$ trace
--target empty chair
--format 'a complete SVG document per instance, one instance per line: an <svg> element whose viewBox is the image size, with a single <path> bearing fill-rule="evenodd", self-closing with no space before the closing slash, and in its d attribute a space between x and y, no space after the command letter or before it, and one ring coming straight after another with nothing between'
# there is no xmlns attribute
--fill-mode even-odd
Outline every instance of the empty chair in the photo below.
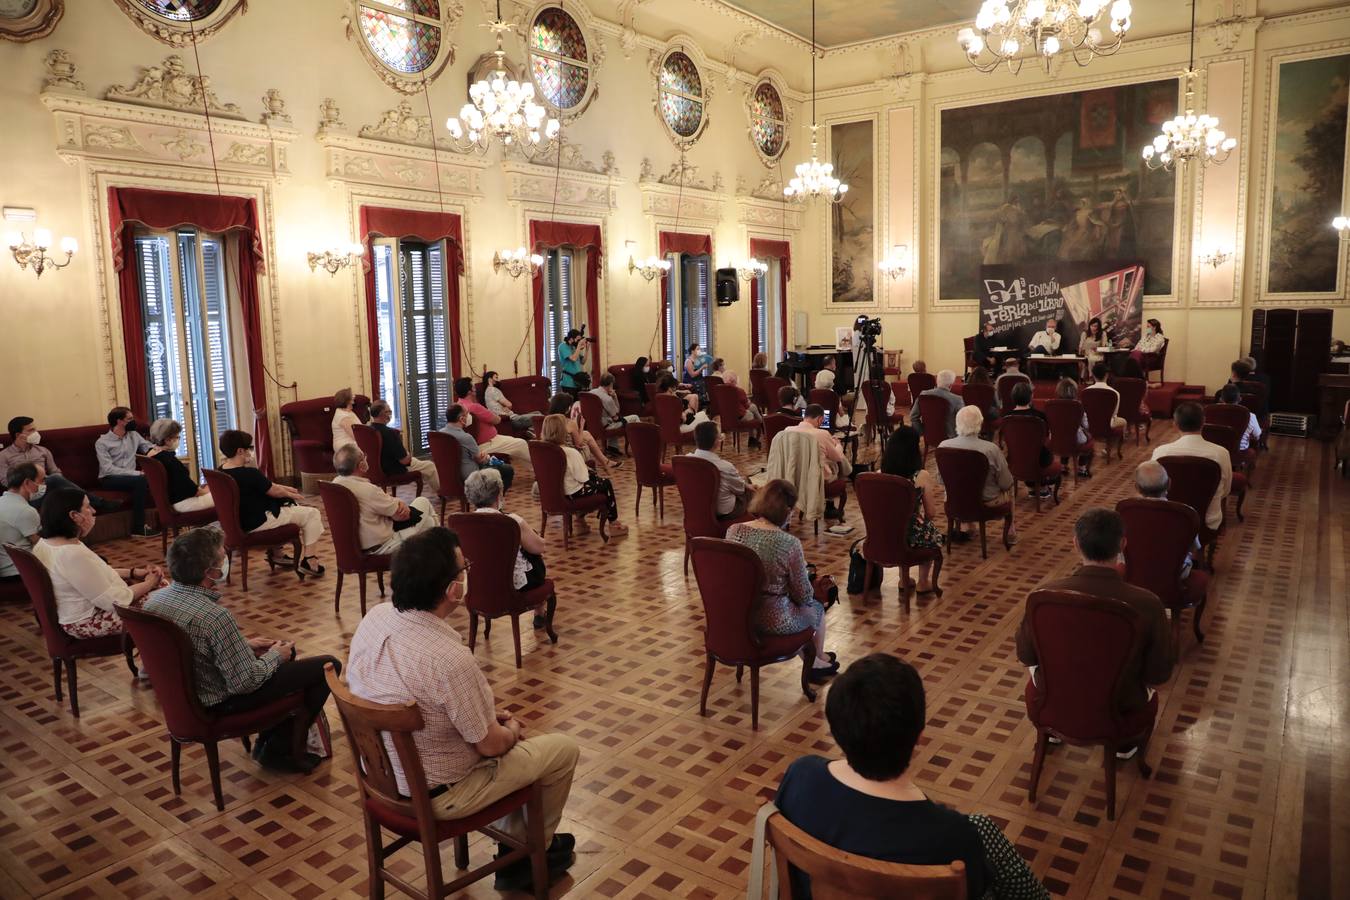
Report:
<svg viewBox="0 0 1350 900"><path fill-rule="evenodd" d="M1003 518L1003 539L1006 549L1012 549L1010 534L1013 522L1012 503L988 503L982 498L989 471L989 459L977 450L938 447L936 451L938 469L946 490L945 510L948 520L948 546L951 546L957 526L962 522L979 522L982 557L987 558L986 521Z"/></svg>
<svg viewBox="0 0 1350 900"><path fill-rule="evenodd" d="M650 487L654 506L657 510L660 521L664 519L664 488L676 484L673 467L668 463L663 463L661 459L662 448L659 427L653 423L635 422L627 425L627 436L629 451L633 457L636 485L635 516L639 513L643 490Z"/></svg>
<svg viewBox="0 0 1350 900"><path fill-rule="evenodd" d="M573 516L583 516L592 512L598 512L599 530L603 542L608 543L606 510L607 498L601 494L575 498L569 497L564 491L564 473L567 463L562 446L543 441L529 441L529 449L531 462L539 488L539 501L542 519L540 536L546 533L550 516L558 515L563 517L564 537L564 548L570 547L570 539L573 529Z"/></svg>
<svg viewBox="0 0 1350 900"><path fill-rule="evenodd" d="M137 467L143 472L148 490L155 507L161 533L162 552L167 553L170 529L175 539L182 528L198 527L216 521L217 515L214 507L186 512L176 511L171 500L167 474L162 463L153 457L137 455Z"/></svg>
<svg viewBox="0 0 1350 900"><path fill-rule="evenodd" d="M724 537L728 526L735 520L729 518L724 520L718 518L717 513L720 473L712 461L691 456L677 456L672 459L671 465L682 503L685 540L684 571L688 574L691 543L695 537Z"/></svg>
<svg viewBox="0 0 1350 900"><path fill-rule="evenodd" d="M912 372L906 379L909 389L912 398L916 398L925 391L936 387L936 375L926 372Z"/></svg>
<svg viewBox="0 0 1350 900"><path fill-rule="evenodd" d="M653 401L654 416L661 431L663 460L667 449L673 448L677 453L682 445L694 443L693 431L681 431L685 414L688 408L680 398L669 394L658 394Z"/></svg>
<svg viewBox="0 0 1350 900"><path fill-rule="evenodd" d="M249 549L258 547L265 548L265 558L270 571L274 572L277 565L272 554L275 548L289 544L292 548L292 568L299 580L304 581L305 572L300 569L302 554L301 533L298 525L288 524L245 533L241 524L239 510L239 488L234 479L224 472L206 469L203 473L215 501L218 519L225 537L225 552L229 560L237 550L241 559L240 572L243 591L248 591Z"/></svg>
<svg viewBox="0 0 1350 900"><path fill-rule="evenodd" d="M604 409L600 398L589 391L581 391L577 395L586 429L596 441L597 446L607 449L610 439L625 437L625 447L627 447L625 424L620 422L607 427L604 426Z"/></svg>
<svg viewBox="0 0 1350 900"><path fill-rule="evenodd" d="M318 486L327 517L334 544L335 560L338 571L334 599L334 613L339 613L344 574L359 575L360 614L365 615L367 606L367 574L372 572L376 574L380 597L384 596L384 572L389 570L392 554L367 553L362 549L359 538L360 512L358 501L347 487L323 480Z"/></svg>
<svg viewBox="0 0 1350 900"><path fill-rule="evenodd" d="M900 476L866 471L855 478L854 487L868 533L861 546L861 553L866 563L864 590L871 584L874 567L899 567L901 577L901 594L906 594L913 586L909 574L910 567L929 562L933 565L931 580L934 592L941 595L939 580L943 559L941 547L917 548L909 546L908 527L919 499L913 482Z"/></svg>
<svg viewBox="0 0 1350 900"><path fill-rule="evenodd" d="M371 426L357 423L352 425L352 430L358 446L366 457L369 470L366 477L373 483L396 494L398 486L409 484L415 485L415 496L422 495L423 481L421 474L413 470L400 474L389 474L384 472L381 460L383 441L382 435Z"/></svg>
<svg viewBox="0 0 1350 900"><path fill-rule="evenodd" d="M797 424L802 420L798 417L775 413L764 417L764 430L765 436L764 441L766 450L770 450L776 436L785 429Z"/></svg>
<svg viewBox="0 0 1350 900"><path fill-rule="evenodd" d="M1122 516L1125 532L1125 581L1155 593L1170 612L1174 653L1180 657L1182 612L1193 609L1192 625L1197 642L1203 642L1201 622L1207 601L1208 573L1193 567L1186 578L1182 578L1183 564L1193 548L1201 527L1201 519L1194 509L1185 504L1171 500L1128 498L1116 503L1116 511Z"/></svg>
<svg viewBox="0 0 1350 900"><path fill-rule="evenodd" d="M952 407L945 398L935 395L917 396L916 404L920 415L921 431L924 443L924 462L926 462L929 451L935 449L944 441L952 436L948 430L948 422Z"/></svg>
<svg viewBox="0 0 1350 900"><path fill-rule="evenodd" d="M1062 480L1062 464L1051 455L1049 464L1042 465L1042 451L1046 448L1048 437L1046 423L1036 416L1026 415L1007 415L1001 419L1000 430L1006 450L1007 461L1014 478L1027 484L1039 513L1041 502L1041 488L1052 487L1055 504L1059 503L1058 493Z"/></svg>
<svg viewBox="0 0 1350 900"><path fill-rule="evenodd" d="M1156 460L1167 470L1170 482L1168 499L1187 504L1199 515L1201 523L1198 537L1206 553L1206 564L1212 568L1212 560L1217 548L1217 539L1222 527L1211 529L1205 523L1205 518L1222 479L1222 472L1217 462L1202 457L1171 455L1161 457Z"/></svg>
<svg viewBox="0 0 1350 900"><path fill-rule="evenodd" d="M1134 431L1138 446L1141 426L1143 427L1145 442L1151 443L1151 431L1152 415L1144 403L1147 391L1147 384L1142 378L1116 377L1110 382L1120 394L1119 415L1126 420L1127 426Z"/></svg>
<svg viewBox="0 0 1350 900"><path fill-rule="evenodd" d="M1093 389L1080 392L1080 400L1089 423L1089 432L1094 440L1103 442L1106 453L1106 458L1109 462L1111 445L1115 441L1118 459L1123 455L1124 426L1112 427L1112 419L1119 404L1117 394L1111 391L1100 389Z"/></svg>
<svg viewBox="0 0 1350 900"><path fill-rule="evenodd" d="M426 436L432 460L436 468L439 484L438 498L440 499L439 522L443 524L445 519L447 501L458 500L461 512L468 512L468 506L464 491L464 478L461 465L464 452L462 447L451 435L438 431L429 431Z"/></svg>
<svg viewBox="0 0 1350 900"><path fill-rule="evenodd" d="M1219 445L1229 452L1231 463L1230 495L1236 497L1236 512L1239 522L1244 521L1242 509L1250 482L1249 474L1241 470L1247 454L1240 449L1240 433L1227 425L1207 422L1200 431L1206 441Z"/></svg>

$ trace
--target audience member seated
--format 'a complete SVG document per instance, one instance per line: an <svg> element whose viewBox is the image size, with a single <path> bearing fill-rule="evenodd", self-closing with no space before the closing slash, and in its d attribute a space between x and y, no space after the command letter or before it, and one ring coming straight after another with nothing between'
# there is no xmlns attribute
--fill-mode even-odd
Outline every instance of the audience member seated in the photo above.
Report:
<svg viewBox="0 0 1350 900"><path fill-rule="evenodd" d="M1128 356L1140 365L1142 371L1144 368L1145 356L1158 354L1162 352L1167 342L1160 321L1151 317L1146 322L1142 331L1142 335L1138 343Z"/></svg>
<svg viewBox="0 0 1350 900"><path fill-rule="evenodd" d="M977 366L971 370L967 384L983 386L994 387L994 383L988 370L982 366ZM993 396L993 401L989 407L981 410L985 415L987 419L994 419L998 417L997 400L997 394L995 389Z"/></svg>
<svg viewBox="0 0 1350 900"><path fill-rule="evenodd" d="M609 429L615 426L640 421L640 416L633 414L625 416L621 414L620 400L616 387L616 380L614 374L606 373L600 377L599 385L588 392L600 399L603 412L601 422L602 428ZM612 454L618 454L618 437L611 437L605 452Z"/></svg>
<svg viewBox="0 0 1350 900"><path fill-rule="evenodd" d="M332 445L334 451L345 445L356 443L352 426L360 423L360 418L354 408L354 394L350 388L344 388L335 393L333 400L334 412L331 425L332 433Z"/></svg>
<svg viewBox="0 0 1350 900"><path fill-rule="evenodd" d="M337 476L332 482L346 488L355 496L359 510L358 539L364 552L370 554L392 554L408 539L427 530L437 522L429 499L420 496L407 505L366 478L369 468L366 454L353 444L338 449L334 455L334 465Z"/></svg>
<svg viewBox="0 0 1350 900"><path fill-rule="evenodd" d="M982 500L988 505L1008 503L1012 509L1014 497L1012 491L1014 480L1004 455L997 445L979 437L983 424L983 415L977 407L963 407L955 417L956 436L943 441L938 447L972 450L982 453L989 461L986 482L982 491ZM1018 541L1015 524L1010 523L1007 530L1006 544L1010 547ZM959 540L969 540L974 523L965 523L965 529L958 532Z"/></svg>
<svg viewBox="0 0 1350 900"><path fill-rule="evenodd" d="M937 479L923 467L923 455L920 448L920 433L912 427L900 426L889 437L881 460L880 471L884 474L896 475L910 480L915 485L916 501L914 512L905 527L908 547L919 549L941 548L945 542L943 534L935 522L936 510L935 494ZM933 592L931 578L932 560L927 560L918 565L917 594Z"/></svg>
<svg viewBox="0 0 1350 900"><path fill-rule="evenodd" d="M81 540L94 528L95 516L86 494L77 488L49 492L41 510L41 539L34 545L33 554L46 568L52 582L59 624L67 634L78 639L87 639L122 633L123 625L113 608L118 604L131 604L161 585L163 573L157 565L117 569L110 566Z"/></svg>
<svg viewBox="0 0 1350 900"><path fill-rule="evenodd" d="M561 391L552 396L546 411L546 415L558 414L566 418L569 439L572 446L581 452L586 462L594 466L603 477L612 479L616 468L622 465L621 459L611 459L587 429L581 406L572 393Z"/></svg>
<svg viewBox="0 0 1350 900"><path fill-rule="evenodd" d="M1248 413L1248 423L1241 436L1239 446L1240 450L1247 451L1254 448L1261 438L1262 432L1256 413ZM1241 405L1241 393L1237 384L1230 382L1221 389L1218 396L1220 403L1232 405Z"/></svg>
<svg viewBox="0 0 1350 900"><path fill-rule="evenodd" d="M155 458L164 468L167 478L170 502L176 512L184 513L213 508L214 502L208 487L199 485L184 462L178 458L177 451L181 441L181 425L173 419L161 418L152 423L150 430L150 439L157 449Z"/></svg>
<svg viewBox="0 0 1350 900"><path fill-rule="evenodd" d="M309 575L320 576L326 569L317 562L316 545L325 529L319 509L303 505L301 493L290 486L272 482L258 470L252 435L238 430L227 430L220 435L219 446L223 461L217 468L234 479L239 489L240 526L247 533L295 523L300 529L304 555L298 568Z"/></svg>
<svg viewBox="0 0 1350 900"><path fill-rule="evenodd" d="M413 457L407 450L403 442L401 430L389 426L393 413L391 406L385 400L376 400L370 404L370 425L381 437L381 468L385 475L391 477L401 475L410 471L420 475L425 485L433 494L439 491L439 479L434 465L431 461Z"/></svg>
<svg viewBox="0 0 1350 900"><path fill-rule="evenodd" d="M1148 460L1139 464L1136 470L1135 481L1138 494L1142 499L1167 500L1170 483L1170 477L1166 469L1156 461ZM1182 563L1181 578L1186 580L1193 568L1195 559L1200 557L1202 546L1197 536L1194 541L1191 551Z"/></svg>
<svg viewBox="0 0 1350 900"><path fill-rule="evenodd" d="M1000 345L999 339L995 337L995 326L991 320L986 320L981 330L975 337L973 343L973 357L976 364L992 369L996 365L997 359L993 352L993 348Z"/></svg>
<svg viewBox="0 0 1350 900"><path fill-rule="evenodd" d="M559 874L571 865L575 841L572 835L557 832L579 756L578 744L566 734L542 734L526 738L524 725L495 703L492 690L458 632L447 621L463 597L466 566L455 534L438 526L406 543L391 562L392 601L374 606L361 621L351 641L346 677L353 695L380 704L416 703L425 726L412 734L432 796L432 814L439 819L461 819L532 783L540 786L550 874ZM494 886L499 890L532 890L530 860L524 859L498 870ZM495 824L522 842L527 838L523 813L517 812ZM407 779L390 740L385 741L395 779L403 793L408 793Z"/></svg>
<svg viewBox="0 0 1350 900"><path fill-rule="evenodd" d="M797 417L805 407L805 402L801 397L796 387L788 384L779 389L778 401L779 406L774 413Z"/></svg>
<svg viewBox="0 0 1350 900"><path fill-rule="evenodd" d="M1056 385L1055 392L1055 399L1078 400L1078 385L1073 379L1065 377L1060 379ZM1075 434L1075 444L1081 448L1088 447L1092 442L1089 422L1085 410L1081 417L1081 422ZM1093 450L1089 449L1077 455L1078 478L1091 478L1090 466L1092 461ZM1067 465L1069 461L1065 458L1060 461Z"/></svg>
<svg viewBox="0 0 1350 900"><path fill-rule="evenodd" d="M749 546L761 558L765 576L754 617L756 627L765 635L793 634L809 628L814 629L813 651L815 655L810 680L822 684L839 670L836 654L825 651L826 629L823 604L816 598L801 542L785 530L793 514L797 498L796 489L787 480L775 479L756 491L749 506L749 513L756 518L750 521L733 524L727 530L726 539Z"/></svg>
<svg viewBox="0 0 1350 900"><path fill-rule="evenodd" d="M1033 392L1032 385L1026 381L1020 381L1012 387L1011 394L1012 408L1003 412L1003 417L1024 416L1036 418L1045 424L1047 439L1049 434L1049 422L1044 413L1032 406ZM1038 463L1042 469L1048 468L1053 462L1053 455L1047 443L1041 447ZM1041 484L1039 488L1040 498L1045 499L1053 497L1054 487L1049 484ZM1027 481L1028 490L1037 490L1037 484Z"/></svg>
<svg viewBox="0 0 1350 900"><path fill-rule="evenodd" d="M46 490L78 489L78 485L63 476L50 450L41 445L41 435L31 417L19 416L9 420L8 429L11 443L0 451L0 484L6 483L11 468L21 463L34 463L45 473L45 487L31 498L30 503L38 510ZM91 496L90 501L96 512L111 512L121 507L121 501Z"/></svg>
<svg viewBox="0 0 1350 900"><path fill-rule="evenodd" d="M1124 428L1127 423L1125 419L1119 415L1120 393L1108 383L1108 366L1103 360L1093 364L1092 371L1093 382L1083 390L1107 390L1115 396L1115 405L1111 416L1110 425L1111 429Z"/></svg>
<svg viewBox="0 0 1350 900"><path fill-rule="evenodd" d="M652 388L659 371L650 366L648 358L640 355L635 362L630 374L633 389L639 392L641 403L645 406L651 399L654 394Z"/></svg>
<svg viewBox="0 0 1350 900"><path fill-rule="evenodd" d="M946 433L950 436L956 434L955 427L955 417L958 411L962 409L964 405L962 397L951 390L956 378L955 372L949 369L944 369L937 374L935 387L922 392L919 396L935 396L940 397L948 403L949 408L947 420ZM922 434L923 430L923 425L918 398L916 397L913 402L911 414L911 422L914 428Z"/></svg>
<svg viewBox="0 0 1350 900"><path fill-rule="evenodd" d="M1263 418L1269 415L1269 401L1271 386L1271 381L1269 375L1258 371L1257 362L1253 356L1246 356L1243 361L1247 367L1247 380L1262 384L1265 388L1261 406L1257 411L1259 417Z"/></svg>
<svg viewBox="0 0 1350 900"><path fill-rule="evenodd" d="M543 554L546 546L543 538L520 516L514 513L506 513L502 508L504 485L500 473L492 469L484 469L471 474L465 481L465 497L475 513L497 514L506 515L516 522L520 531L520 543L513 574L513 586L518 591L528 591L543 584L547 577ZM546 627L546 603L536 605L533 627L538 630Z"/></svg>
<svg viewBox="0 0 1350 900"><path fill-rule="evenodd" d="M298 659L294 641L244 636L229 610L220 603L220 591L229 569L223 548L223 533L217 528L198 528L183 533L168 550L170 585L151 594L144 604L144 610L173 621L187 636L193 648L193 674L200 702L213 716L236 714L265 707L288 695L303 692L305 716L292 716L258 736L251 753L265 768L282 772L310 772L321 762L318 756L306 752L308 733L330 695L323 669L329 663L340 670L341 663L327 655Z"/></svg>
<svg viewBox="0 0 1350 900"><path fill-rule="evenodd" d="M568 497L577 498L599 494L607 497L606 518L609 523L608 533L612 536L625 534L628 528L619 521L619 514L612 481L593 472L588 467L580 451L573 445L566 416L559 414L551 414L545 417L540 440L558 445L563 449L567 463L564 473L563 491ZM575 528L582 533L589 529L584 517L577 516Z"/></svg>
<svg viewBox="0 0 1350 900"><path fill-rule="evenodd" d="M706 412L700 408L701 404L699 396L695 393L687 390L669 372L660 376L656 383L656 394L667 394L678 397L686 406L685 422L681 431L691 430L697 416L702 412L702 417L698 421L708 418Z"/></svg>
<svg viewBox="0 0 1350 900"><path fill-rule="evenodd" d="M1029 377L1021 371L1019 359L1014 356L1004 359L1003 372L999 374L995 382L995 393L1001 404L1003 399L1012 388L1003 387L1004 381L1010 381L1014 384L1025 381L1029 382Z"/></svg>
<svg viewBox="0 0 1350 900"><path fill-rule="evenodd" d="M6 489L0 496L0 585L17 585L21 577L4 547L11 544L27 550L38 541L40 526L39 512L31 505L31 501L44 486L45 475L40 467L30 462L23 462L9 467L4 485Z"/></svg>
<svg viewBox="0 0 1350 900"><path fill-rule="evenodd" d="M499 434L495 426L500 422L500 418L478 402L472 380L466 376L455 380L453 387L456 402L464 408L477 430L477 439L481 449L490 454L498 454L508 456L516 467L530 465L527 441L521 438Z"/></svg>
<svg viewBox="0 0 1350 900"><path fill-rule="evenodd" d="M1141 710L1155 694L1152 687L1169 681L1173 666L1172 645L1164 606L1155 594L1127 583L1117 567L1124 541L1124 527L1120 516L1113 510L1098 507L1087 510L1075 522L1073 544L1081 563L1070 576L1041 584L1038 590L1063 590L1079 592L1090 596L1124 601L1138 613L1146 624L1147 637L1140 647L1140 656L1128 664L1118 702L1121 715ZM1024 616L1016 636L1017 657L1029 670L1028 698L1037 691L1036 671L1038 662L1028 620ZM1139 748L1133 747L1116 752L1119 759L1131 759Z"/></svg>
<svg viewBox="0 0 1350 900"><path fill-rule="evenodd" d="M145 509L149 500L149 489L143 473L137 468L136 455L156 456L160 451L135 430L136 424L132 411L126 407L116 407L108 413L107 419L110 429L96 440L95 449L99 467L99 487L110 490L124 491L131 494L132 512L132 535L138 537L158 536L159 532L145 524Z"/></svg>
<svg viewBox="0 0 1350 900"><path fill-rule="evenodd" d="M1230 375L1228 380L1219 390L1215 392L1214 399L1217 402L1223 402L1220 397L1224 387L1229 385L1238 386L1245 380L1249 380L1250 370L1246 363L1245 359L1234 360L1230 365Z"/></svg>
<svg viewBox="0 0 1350 900"><path fill-rule="evenodd" d="M737 374L733 372L727 372L724 378L724 385L736 389L737 395L737 408L721 413L734 422L761 422L764 416L757 405L750 398L747 392L740 384ZM760 446L757 432L751 432L749 439L749 447L754 450Z"/></svg>
<svg viewBox="0 0 1350 900"><path fill-rule="evenodd" d="M694 430L697 449L688 455L706 460L714 464L719 472L719 487L716 513L719 519L735 519L743 515L754 490L731 462L720 457L714 450L720 438L720 429L715 421L707 421L699 424Z"/></svg>
<svg viewBox="0 0 1350 900"><path fill-rule="evenodd" d="M477 471L487 468L494 468L499 472L505 489L509 489L514 479L514 470L511 465L489 454L467 431L468 412L463 405L456 403L448 408L446 425L439 430L453 438L459 444L461 451L460 463L461 477L465 480Z"/></svg>
<svg viewBox="0 0 1350 900"><path fill-rule="evenodd" d="M541 414L541 410L517 413L498 385L500 380L497 371L487 371L483 381L483 401L488 410L500 418L509 420L512 428L518 431L528 439L533 439L533 425L534 415Z"/></svg>
<svg viewBox="0 0 1350 900"><path fill-rule="evenodd" d="M764 352L756 352L752 358L751 369L756 369L768 372L768 354Z"/></svg>
<svg viewBox="0 0 1350 900"><path fill-rule="evenodd" d="M1202 435L1204 421L1203 408L1197 403L1187 401L1178 405L1172 417L1182 435L1175 440L1155 448L1151 458L1155 461L1168 456L1188 456L1201 457L1212 460L1219 465L1221 472L1220 482L1208 510L1203 514L1206 527L1216 532L1223 523L1223 504L1231 489L1232 476L1231 455L1223 446L1206 441Z"/></svg>
<svg viewBox="0 0 1350 900"><path fill-rule="evenodd" d="M837 357L831 354L826 356L822 363L822 368L816 373L813 386L817 390L834 390L837 373Z"/></svg>
<svg viewBox="0 0 1350 900"><path fill-rule="evenodd" d="M1103 331L1100 318L1093 317L1088 323L1080 338L1078 355L1086 358L1088 366L1094 370L1098 364L1104 362L1104 357L1100 350L1111 346L1110 340Z"/></svg>
<svg viewBox="0 0 1350 900"><path fill-rule="evenodd" d="M926 362L921 359L917 359L912 364L912 373L917 374L927 374Z"/></svg>
<svg viewBox="0 0 1350 900"><path fill-rule="evenodd" d="M814 754L797 759L785 771L774 802L784 816L804 832L836 849L872 859L912 865L945 865L958 860L964 863L968 898L1049 898L1049 894L993 820L981 814L965 814L929 799L910 774L910 763L926 723L926 696L920 675L913 666L890 654L877 652L851 664L830 687L825 704L830 731L845 758L830 760ZM811 900L810 878L795 868L791 871L793 900Z"/></svg>
<svg viewBox="0 0 1350 900"><path fill-rule="evenodd" d="M805 408L801 422L789 427L785 430L809 434L817 442L820 451L822 468L826 483L848 477L852 470L850 463L845 454L840 440L823 427L825 412L823 407L817 404L810 404Z"/></svg>

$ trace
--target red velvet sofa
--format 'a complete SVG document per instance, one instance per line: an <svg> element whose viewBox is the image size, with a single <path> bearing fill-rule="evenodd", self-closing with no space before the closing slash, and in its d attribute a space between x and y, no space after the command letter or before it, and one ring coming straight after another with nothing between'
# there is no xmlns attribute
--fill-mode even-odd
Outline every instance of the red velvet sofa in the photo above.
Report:
<svg viewBox="0 0 1350 900"><path fill-rule="evenodd" d="M294 468L297 473L320 474L333 474L332 420L334 411L332 396L287 403L280 408L280 415L290 434ZM370 398L364 395L355 395L354 408L362 423L369 422Z"/></svg>
<svg viewBox="0 0 1350 900"><path fill-rule="evenodd" d="M499 380L498 386L517 414L539 413L543 414L547 409L552 393L552 386L548 378L541 376L522 376ZM512 427L509 419L504 418L496 427L501 434L517 437L525 437L522 432ZM480 390L480 403L482 399Z"/></svg>

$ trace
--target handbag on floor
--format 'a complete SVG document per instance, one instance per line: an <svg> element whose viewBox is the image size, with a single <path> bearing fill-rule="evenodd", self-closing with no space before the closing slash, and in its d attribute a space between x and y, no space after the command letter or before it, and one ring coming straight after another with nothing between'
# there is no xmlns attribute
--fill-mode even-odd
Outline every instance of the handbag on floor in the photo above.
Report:
<svg viewBox="0 0 1350 900"><path fill-rule="evenodd" d="M860 538L851 545L849 553L850 557L847 584L848 594L861 594L868 590L880 588L882 579L882 568L878 565L873 572L873 577L870 584L865 584L867 563L858 549L864 538Z"/></svg>

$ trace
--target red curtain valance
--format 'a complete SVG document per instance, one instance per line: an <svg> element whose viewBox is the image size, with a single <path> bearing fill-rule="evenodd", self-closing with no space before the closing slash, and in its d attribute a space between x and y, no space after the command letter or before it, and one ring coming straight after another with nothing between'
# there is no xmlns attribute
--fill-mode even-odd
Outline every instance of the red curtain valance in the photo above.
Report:
<svg viewBox="0 0 1350 900"><path fill-rule="evenodd" d="M599 312L598 281L600 277L603 252L601 229L596 225L550 221L544 222L531 220L529 224L530 247L534 252L562 247L574 247L588 251L585 288L588 334L596 339L590 357L590 366L593 380L597 383L601 373L601 324ZM538 367L542 372L545 353L553 353L556 348L544 348L543 343L544 302L543 297L543 272L542 268L532 277L532 287L534 310L534 348Z"/></svg>
<svg viewBox="0 0 1350 900"><path fill-rule="evenodd" d="M749 245L750 256L756 259L776 258L780 260L780 266L784 279L790 279L790 266L791 254L789 241L779 241L751 238Z"/></svg>
<svg viewBox="0 0 1350 900"><path fill-rule="evenodd" d="M659 235L659 256L663 258L670 253L678 253L692 255L712 255L712 239L710 235L669 232L662 231Z"/></svg>
<svg viewBox="0 0 1350 900"><path fill-rule="evenodd" d="M184 225L191 225L208 232L223 233L234 230L249 231L253 258L257 273L265 272L261 240L254 199L234 196L218 196L133 188L109 188L110 231L115 271L122 271L125 265L124 242L124 224L137 223L156 229L168 229Z"/></svg>

